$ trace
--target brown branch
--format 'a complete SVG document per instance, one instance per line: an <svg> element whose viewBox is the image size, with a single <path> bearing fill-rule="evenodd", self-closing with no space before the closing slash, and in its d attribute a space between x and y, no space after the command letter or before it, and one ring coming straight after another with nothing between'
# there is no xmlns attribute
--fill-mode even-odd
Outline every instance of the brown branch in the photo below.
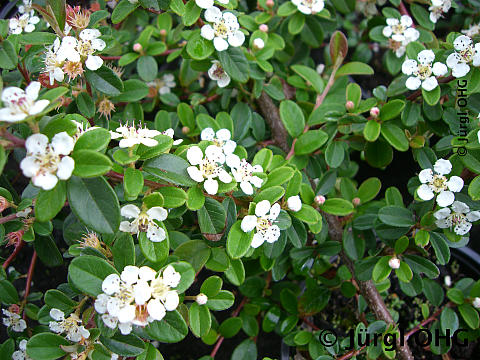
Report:
<svg viewBox="0 0 480 360"><path fill-rule="evenodd" d="M26 305L28 295L30 294L31 285L32 281L33 273L34 271L37 258L37 254L35 250L34 251L31 260L27 275L25 292L24 297L24 302ZM26 311L24 311L23 316L24 319L26 319Z"/></svg>
<svg viewBox="0 0 480 360"><path fill-rule="evenodd" d="M278 108L274 103L272 99L263 91L257 100L258 104L263 115L271 130L273 139L275 144L287 153L290 148L287 143L287 132L281 120Z"/></svg>
<svg viewBox="0 0 480 360"><path fill-rule="evenodd" d="M160 14L164 12L163 10L157 10L150 8L146 8L148 9L144 9L152 13L156 14Z"/></svg>
<svg viewBox="0 0 480 360"><path fill-rule="evenodd" d="M20 241L17 245L16 245L14 250L11 254L5 261L2 265L3 269L7 269L7 268L10 264L15 258L21 250L23 247L25 243L21 238Z"/></svg>
<svg viewBox="0 0 480 360"><path fill-rule="evenodd" d="M25 68L26 67L21 66L20 63L17 63L17 67L20 72L22 75L28 86L29 83L30 85L30 78L28 72Z"/></svg>
<svg viewBox="0 0 480 360"><path fill-rule="evenodd" d="M0 218L0 224L2 224L12 220L17 219L17 214L15 213L8 215Z"/></svg>
<svg viewBox="0 0 480 360"><path fill-rule="evenodd" d="M361 353L366 347L366 344L359 349L355 350L352 350L342 356L336 359L339 360L346 360L351 358Z"/></svg>
<svg viewBox="0 0 480 360"><path fill-rule="evenodd" d="M1 134L5 139L11 142L14 146L15 147L25 147L25 140L18 137L9 132L5 129Z"/></svg>

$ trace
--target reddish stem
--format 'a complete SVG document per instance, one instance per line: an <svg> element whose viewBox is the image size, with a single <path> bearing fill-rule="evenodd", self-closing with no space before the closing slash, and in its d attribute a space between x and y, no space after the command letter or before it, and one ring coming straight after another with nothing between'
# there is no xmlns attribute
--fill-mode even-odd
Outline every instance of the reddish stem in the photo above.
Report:
<svg viewBox="0 0 480 360"><path fill-rule="evenodd" d="M0 218L0 224L2 224L12 220L16 219L17 217L16 213L14 213L9 215L8 215Z"/></svg>
<svg viewBox="0 0 480 360"><path fill-rule="evenodd" d="M27 298L30 292L32 279L35 266L37 258L37 254L35 250L34 251L31 260L27 275L26 285L24 299L25 304L27 300ZM25 320L26 318L26 313L24 310L23 317Z"/></svg>
<svg viewBox="0 0 480 360"><path fill-rule="evenodd" d="M165 56L170 54L178 50L179 50L179 48L175 48L173 49L169 49L160 54L154 56ZM123 56L105 56L101 55L100 57L104 60L118 60Z"/></svg>
<svg viewBox="0 0 480 360"><path fill-rule="evenodd" d="M314 330L316 331L320 330L317 326L305 318L302 318L302 321L309 326Z"/></svg>
<svg viewBox="0 0 480 360"><path fill-rule="evenodd" d="M7 268L10 264L15 258L23 247L25 243L23 240L19 240L21 241L16 245L14 250L11 254L2 265L3 269L7 269Z"/></svg>
<svg viewBox="0 0 480 360"><path fill-rule="evenodd" d="M28 86L29 83L30 85L30 80L29 75L27 71L24 67L19 64L21 63L17 63L17 67L20 72L22 75Z"/></svg>

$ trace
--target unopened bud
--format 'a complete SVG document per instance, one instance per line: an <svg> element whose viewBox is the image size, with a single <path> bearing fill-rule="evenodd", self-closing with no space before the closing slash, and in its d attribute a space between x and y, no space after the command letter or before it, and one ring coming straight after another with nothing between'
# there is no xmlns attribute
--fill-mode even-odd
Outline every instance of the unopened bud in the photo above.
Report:
<svg viewBox="0 0 480 360"><path fill-rule="evenodd" d="M181 130L183 134L188 134L190 132L190 128L186 126L182 127L182 130Z"/></svg>
<svg viewBox="0 0 480 360"><path fill-rule="evenodd" d="M263 32L268 32L269 28L268 29L268 25L264 24L262 24L259 26L259 30Z"/></svg>
<svg viewBox="0 0 480 360"><path fill-rule="evenodd" d="M0 196L0 212L2 212L7 208L11 205L10 204L6 198L2 196Z"/></svg>
<svg viewBox="0 0 480 360"><path fill-rule="evenodd" d="M360 205L361 201L361 199L357 197L356 197L352 199L352 203L355 207L356 206Z"/></svg>
<svg viewBox="0 0 480 360"><path fill-rule="evenodd" d="M201 293L196 296L196 301L198 305L205 305L207 303L208 299L208 298L205 294Z"/></svg>
<svg viewBox="0 0 480 360"><path fill-rule="evenodd" d="M445 286L450 287L452 285L452 281L450 276L448 275L447 274L444 278L444 282Z"/></svg>
<svg viewBox="0 0 480 360"><path fill-rule="evenodd" d="M319 64L316 68L317 73L321 75L323 72L325 68L325 65L323 64Z"/></svg>
<svg viewBox="0 0 480 360"><path fill-rule="evenodd" d="M272 0L266 0L266 6L269 8L273 8L274 5L274 1Z"/></svg>
<svg viewBox="0 0 480 360"><path fill-rule="evenodd" d="M161 29L160 31L160 35L162 36L166 36L167 35L167 31L165 29Z"/></svg>
<svg viewBox="0 0 480 360"><path fill-rule="evenodd" d="M136 52L141 52L143 48L141 44L139 43L135 43L133 46L133 50Z"/></svg>
<svg viewBox="0 0 480 360"><path fill-rule="evenodd" d="M264 48L265 43L264 42L261 38L255 38L253 41L253 46L254 48L259 50Z"/></svg>
<svg viewBox="0 0 480 360"><path fill-rule="evenodd" d="M315 203L317 203L319 205L323 205L325 203L326 199L323 195L316 195L314 199Z"/></svg>
<svg viewBox="0 0 480 360"><path fill-rule="evenodd" d="M15 304L13 304L8 307L8 311L12 313L18 314L20 313L20 309L19 305Z"/></svg>
<svg viewBox="0 0 480 360"><path fill-rule="evenodd" d="M390 268L395 269L401 268L400 267L400 261L397 257L393 257L389 260L389 264Z"/></svg>
<svg viewBox="0 0 480 360"><path fill-rule="evenodd" d="M349 111L354 109L355 105L353 101L349 100L345 103L347 104L345 105L347 110Z"/></svg>
<svg viewBox="0 0 480 360"><path fill-rule="evenodd" d="M475 297L472 303L473 306L478 309L480 308L480 297Z"/></svg>
<svg viewBox="0 0 480 360"><path fill-rule="evenodd" d="M379 108L377 107L372 107L370 110L370 114L373 118L377 118L380 112Z"/></svg>

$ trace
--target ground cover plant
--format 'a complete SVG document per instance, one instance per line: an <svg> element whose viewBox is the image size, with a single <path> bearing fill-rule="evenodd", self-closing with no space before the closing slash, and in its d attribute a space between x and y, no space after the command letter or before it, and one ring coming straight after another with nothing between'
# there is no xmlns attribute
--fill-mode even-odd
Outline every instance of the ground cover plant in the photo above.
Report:
<svg viewBox="0 0 480 360"><path fill-rule="evenodd" d="M63 359L289 359L471 359L478 353L480 280L453 257L454 251L478 240L472 235L480 218L480 5L479 1L421 0L327 0L123 0L66 2L62 0L24 0L3 5L0 27L0 230L1 240L0 301L2 308L0 358L46 360Z"/></svg>

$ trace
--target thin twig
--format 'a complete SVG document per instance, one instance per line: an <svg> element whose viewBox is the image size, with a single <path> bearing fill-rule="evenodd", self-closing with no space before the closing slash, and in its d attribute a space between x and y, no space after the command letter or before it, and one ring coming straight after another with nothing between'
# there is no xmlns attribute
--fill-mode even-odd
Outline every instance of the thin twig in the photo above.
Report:
<svg viewBox="0 0 480 360"><path fill-rule="evenodd" d="M14 250L11 254L5 261L2 265L3 269L7 269L7 268L10 264L15 258L24 246L25 242L21 239L19 243L16 245Z"/></svg>
<svg viewBox="0 0 480 360"><path fill-rule="evenodd" d="M176 48L172 49L169 49L155 56L165 56L170 54L178 50L180 50L180 48ZM122 56L108 56L100 55L100 57L104 60L111 60L111 61L115 60L119 60Z"/></svg>
<svg viewBox="0 0 480 360"><path fill-rule="evenodd" d="M11 214L10 214L6 216L0 218L0 224L2 224L15 219L17 218L17 214L15 213Z"/></svg>
<svg viewBox="0 0 480 360"><path fill-rule="evenodd" d="M33 275L37 258L37 254L35 250L34 251L31 260L27 275L25 291L24 298L24 303L26 304L28 296L30 293L31 286L32 280ZM24 311L23 316L24 319L26 319L26 311Z"/></svg>

